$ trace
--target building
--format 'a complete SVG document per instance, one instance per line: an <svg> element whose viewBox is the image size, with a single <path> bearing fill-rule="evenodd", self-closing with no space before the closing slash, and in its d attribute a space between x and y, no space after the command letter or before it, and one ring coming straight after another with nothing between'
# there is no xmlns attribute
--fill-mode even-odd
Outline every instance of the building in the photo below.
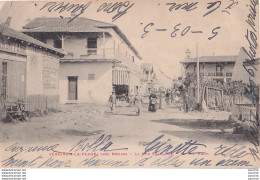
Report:
<svg viewBox="0 0 260 180"><path fill-rule="evenodd" d="M159 85L157 81L156 76L154 72L153 64L151 63L144 63L141 65L141 69L143 76L143 92L144 90L143 94L149 94L151 90L155 89L156 91L159 87Z"/></svg>
<svg viewBox="0 0 260 180"><path fill-rule="evenodd" d="M0 76L0 82L1 86L0 90L1 94L1 112L4 112L4 103L21 100L25 101L29 110L55 108L59 105L59 86L58 82L59 62L59 58L64 57L64 52L49 45L43 43L24 34L9 28L7 24L0 24L0 67L1 71ZM2 113L0 117L4 117Z"/></svg>
<svg viewBox="0 0 260 180"><path fill-rule="evenodd" d="M143 63L141 66L141 70L143 74L144 90L144 94L149 94L152 89L156 91L158 91L164 89L172 89L173 85L173 79L168 76L159 68L155 66L151 63Z"/></svg>
<svg viewBox="0 0 260 180"><path fill-rule="evenodd" d="M201 77L205 80L211 80L211 79L215 80L219 82L229 82L231 81L232 73L236 60L239 56L201 56L203 57L199 57L200 77ZM182 75L187 77L188 76L197 76L197 58L190 58L188 55L182 62L181 60L182 68Z"/></svg>
<svg viewBox="0 0 260 180"><path fill-rule="evenodd" d="M112 24L88 19L83 17L75 19L69 23L67 22L72 18L37 18L24 26L23 32L49 45L62 49L68 53L65 57L60 59L60 72L59 76L60 96L60 101L62 104L69 103L107 103L109 96L113 90L119 95L138 91L141 85L140 80L141 76L140 71L141 58L138 52L118 27Z"/></svg>

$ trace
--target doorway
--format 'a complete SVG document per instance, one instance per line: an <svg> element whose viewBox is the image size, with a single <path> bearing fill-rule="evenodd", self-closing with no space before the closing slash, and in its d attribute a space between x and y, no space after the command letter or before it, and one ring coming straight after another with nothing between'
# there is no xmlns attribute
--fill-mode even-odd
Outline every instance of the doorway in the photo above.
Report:
<svg viewBox="0 0 260 180"><path fill-rule="evenodd" d="M69 85L68 94L68 100L77 100L78 98L78 77L76 76L72 76L68 77L68 87Z"/></svg>

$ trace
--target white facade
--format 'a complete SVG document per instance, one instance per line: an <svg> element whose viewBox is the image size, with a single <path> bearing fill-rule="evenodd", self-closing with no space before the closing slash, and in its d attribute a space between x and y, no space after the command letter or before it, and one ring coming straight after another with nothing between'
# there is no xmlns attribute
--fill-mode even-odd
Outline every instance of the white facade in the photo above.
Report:
<svg viewBox="0 0 260 180"><path fill-rule="evenodd" d="M89 37L93 38L93 36L83 36L69 35L63 36L63 49L69 54L64 58L66 61L61 60L60 65L59 81L60 97L60 104L73 103L94 103L103 104L107 103L110 95L113 90L112 75L114 61L120 61L122 65L134 67L139 71L140 59L135 54L127 45L123 39L111 28L109 35L107 32L104 39L104 33L100 33L97 37L97 43L96 54L88 54L88 49L93 50L93 48L87 48L87 41ZM139 75L130 71L129 76L130 80L128 85L129 87L129 92L135 92L141 87ZM70 76L76 78L75 93L75 98L69 98L70 89L69 80ZM51 45L53 45L53 40L47 38L46 42ZM89 80L90 76L94 76L94 79Z"/></svg>
<svg viewBox="0 0 260 180"><path fill-rule="evenodd" d="M67 103L94 103L103 104L108 102L108 98L112 91L112 63L91 63L83 62L81 63L61 63L60 66L59 82L60 96L60 103L64 104ZM68 96L69 92L69 84L68 77L78 77L77 92L77 96L76 100L69 100ZM94 74L94 79L89 80L89 74Z"/></svg>
<svg viewBox="0 0 260 180"><path fill-rule="evenodd" d="M127 94L131 91L135 91L141 87L140 78L140 64L141 57L118 27L114 25L84 18L78 18L73 21L73 25L67 27L67 21L70 18L59 19L61 18L37 18L25 26L29 34L34 37L43 41L47 44L64 50L67 54L64 58L60 59L59 87L60 97L60 103L100 103L102 104L107 103L109 96L114 89L117 95ZM36 27L45 27L44 32Z"/></svg>

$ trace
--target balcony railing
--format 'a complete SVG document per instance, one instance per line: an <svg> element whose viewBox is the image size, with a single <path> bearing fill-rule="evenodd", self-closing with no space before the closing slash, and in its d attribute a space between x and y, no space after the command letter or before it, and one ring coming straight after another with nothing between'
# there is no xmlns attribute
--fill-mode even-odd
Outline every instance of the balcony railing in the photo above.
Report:
<svg viewBox="0 0 260 180"><path fill-rule="evenodd" d="M216 76L223 76L223 72L218 72L217 71Z"/></svg>
<svg viewBox="0 0 260 180"><path fill-rule="evenodd" d="M225 75L222 71L221 73L210 72L203 74L205 73L200 72L200 76L204 76L205 74L205 76L216 77L221 77ZM198 73L187 72L187 75L190 76L196 76L197 74ZM232 73L226 73L227 78L228 77L231 77L232 75Z"/></svg>
<svg viewBox="0 0 260 180"><path fill-rule="evenodd" d="M86 60L117 60L121 62L126 66L132 69L136 69L138 71L139 67L132 61L132 57L128 54L122 53L117 49L111 48L104 48L106 49L100 48L86 48L86 49L85 53L82 53L68 52L67 55L62 59L67 60L65 59L74 60L72 59L79 60L77 59Z"/></svg>
<svg viewBox="0 0 260 180"><path fill-rule="evenodd" d="M64 59L92 59L96 60L101 59L115 59L121 61L126 61L133 62L131 57L128 55L130 54L126 55L123 53L122 53L116 49L112 48L104 48L106 49L98 48L86 48L85 53L80 53L68 52Z"/></svg>
<svg viewBox="0 0 260 180"><path fill-rule="evenodd" d="M1 44L0 42L0 50L6 51L11 53L22 54L24 55L25 53L25 48L20 46L18 46L7 44Z"/></svg>
<svg viewBox="0 0 260 180"><path fill-rule="evenodd" d="M90 55L97 55L97 48L88 48L87 50L87 54Z"/></svg>
<svg viewBox="0 0 260 180"><path fill-rule="evenodd" d="M226 73L226 77L227 76L231 77L232 75L232 73Z"/></svg>

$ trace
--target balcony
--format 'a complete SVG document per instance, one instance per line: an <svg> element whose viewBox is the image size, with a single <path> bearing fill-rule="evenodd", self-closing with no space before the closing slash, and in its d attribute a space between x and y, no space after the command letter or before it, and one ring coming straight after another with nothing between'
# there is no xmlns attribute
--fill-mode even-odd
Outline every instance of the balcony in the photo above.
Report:
<svg viewBox="0 0 260 180"><path fill-rule="evenodd" d="M111 61L114 60L120 61L122 64L133 70L138 71L140 70L138 66L132 61L132 57L127 54L127 55L117 50L119 49L109 48L104 48L106 49L98 48L86 48L84 53L68 52L66 56L60 60L64 62L69 61L69 62L78 61L88 61L88 60L92 62L95 61L95 62L107 60Z"/></svg>
<svg viewBox="0 0 260 180"><path fill-rule="evenodd" d="M112 48L104 48L106 49L98 48L86 48L85 51L85 53L81 53L69 52L67 54L63 59L71 59L71 60L75 59L90 60L104 60L113 59L121 61L129 62L133 63L133 62L130 56L123 53L122 53L116 49Z"/></svg>
<svg viewBox="0 0 260 180"><path fill-rule="evenodd" d="M232 75L232 73L226 73L226 76L231 77Z"/></svg>
<svg viewBox="0 0 260 180"><path fill-rule="evenodd" d="M85 48L84 50L85 52L78 53L76 52L69 52L66 54L68 55L63 58L66 59L96 59L94 60L101 59L115 59L115 57L117 57L118 52L112 48L108 48L104 49L100 48Z"/></svg>
<svg viewBox="0 0 260 180"><path fill-rule="evenodd" d="M216 76L223 76L224 75L223 72L218 72L217 71Z"/></svg>
<svg viewBox="0 0 260 180"><path fill-rule="evenodd" d="M26 55L25 50L25 48L18 45L14 46L16 45L5 44L1 44L0 42L0 50L11 53L19 54L24 55Z"/></svg>

